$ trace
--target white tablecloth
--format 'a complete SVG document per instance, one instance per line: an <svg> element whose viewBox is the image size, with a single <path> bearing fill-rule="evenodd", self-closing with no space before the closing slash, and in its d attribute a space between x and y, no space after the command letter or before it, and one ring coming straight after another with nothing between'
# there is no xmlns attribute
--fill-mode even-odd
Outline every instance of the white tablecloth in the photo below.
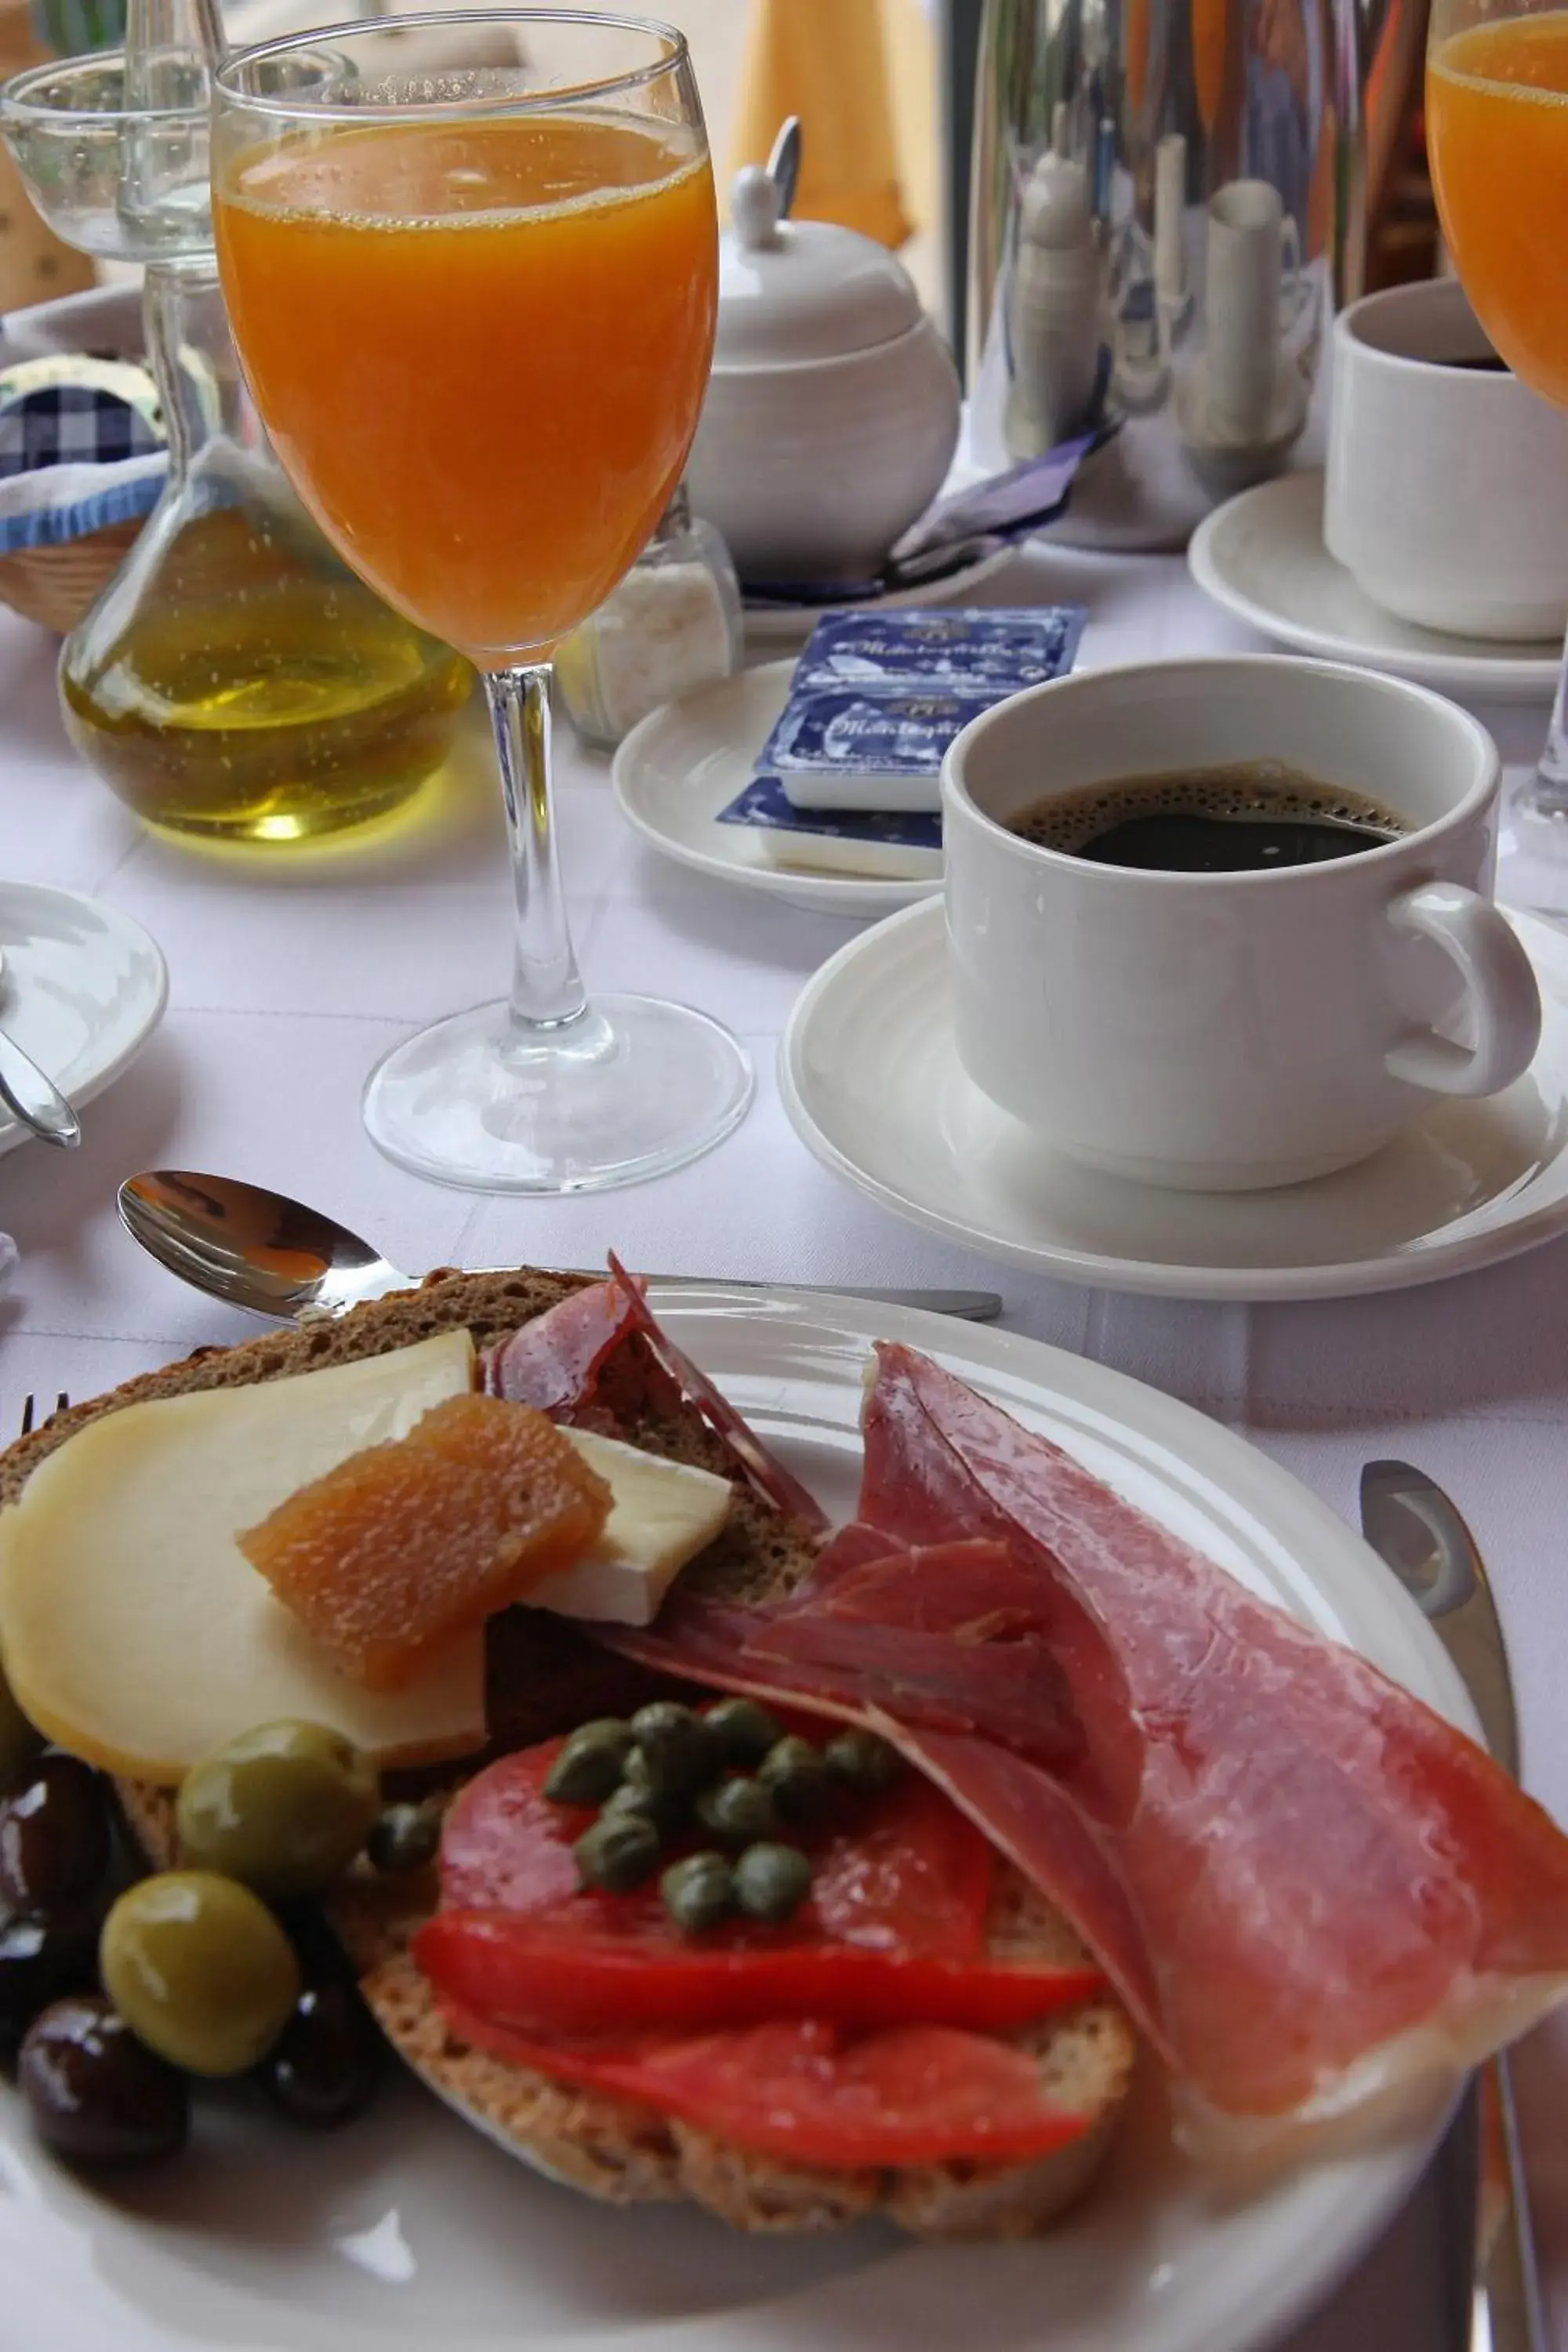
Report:
<svg viewBox="0 0 1568 2352"><path fill-rule="evenodd" d="M0 1306L0 1428L12 1428L26 1391L91 1393L160 1359L256 1328L175 1284L130 1244L113 1214L114 1186L135 1169L166 1164L243 1174L343 1213L400 1265L600 1262L608 1244L648 1269L857 1285L958 1284L1000 1289L1011 1326L1135 1373L1238 1427L1350 1517L1363 1460L1398 1453L1434 1472L1467 1513L1493 1570L1514 1653L1530 1785L1568 1819L1568 1616L1559 1594L1568 1481L1562 1435L1568 1387L1568 1241L1479 1276L1382 1298L1248 1308L1140 1300L1035 1280L931 1240L845 1191L796 1144L776 1099L775 1045L796 989L850 929L664 864L628 833L611 804L604 762L580 755L562 728L561 826L580 952L589 985L657 988L711 1010L747 1038L758 1065L758 1100L738 1132L698 1164L635 1192L552 1202L492 1201L430 1188L382 1160L361 1131L356 1103L364 1069L408 1025L505 989L510 897L496 791L480 737L442 817L395 852L335 850L237 864L150 839L72 756L56 715L52 640L0 613L0 875L97 893L142 921L168 956L173 992L164 1025L132 1070L86 1115L84 1146L69 1160L34 1145L0 1160L0 1223L21 1244L22 1267ZM1033 550L988 588L989 602L1077 596L1089 606L1084 665L1259 646L1205 604L1176 559L1093 558ZM1421 2200L1293 2352L1437 2352L1432 2207ZM1557 2273L1557 2344L1568 2347L1568 2033L1536 2042L1518 2067L1543 2252ZM1545 713L1485 710L1510 760L1533 756Z"/></svg>

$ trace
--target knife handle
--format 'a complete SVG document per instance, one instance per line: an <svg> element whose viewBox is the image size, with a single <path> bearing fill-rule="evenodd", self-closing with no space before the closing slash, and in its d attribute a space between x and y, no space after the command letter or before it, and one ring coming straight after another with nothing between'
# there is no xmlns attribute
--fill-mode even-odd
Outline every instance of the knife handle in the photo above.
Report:
<svg viewBox="0 0 1568 2352"><path fill-rule="evenodd" d="M1523 2165L1507 2057L1501 2054L1484 2067L1479 2082L1481 2135L1475 2263L1475 2290L1470 2344L1475 2352L1549 2352L1547 2336L1531 2231Z"/></svg>

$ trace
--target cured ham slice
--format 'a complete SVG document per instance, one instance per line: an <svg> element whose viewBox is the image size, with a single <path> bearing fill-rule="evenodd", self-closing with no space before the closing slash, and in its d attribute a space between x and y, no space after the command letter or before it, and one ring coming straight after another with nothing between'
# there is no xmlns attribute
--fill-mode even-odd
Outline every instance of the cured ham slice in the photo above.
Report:
<svg viewBox="0 0 1568 2352"><path fill-rule="evenodd" d="M574 1291L487 1352L480 1375L485 1391L512 1402L527 1403L561 1420L594 1402L598 1373L634 1325L632 1304L616 1284L603 1281Z"/></svg>
<svg viewBox="0 0 1568 2352"><path fill-rule="evenodd" d="M1467 2067L1568 1996L1568 1839L1478 1748L1360 1658L1303 1629L1121 1498L1070 1457L908 1349L883 1346L866 1412L861 1526L892 1540L885 1555L858 1533L836 1572L772 1617L689 1603L636 1643L647 1662L756 1695L862 1714L913 1757L1059 1906L1090 1945L1183 2088L1194 2126L1233 2145L1343 2111L1430 2070ZM1060 1669L1082 1743L1060 1762L1019 1750L1013 1687L996 1668L1007 1641L963 1639L979 1600L1019 1612ZM943 1695L965 1727L923 1721L871 1669L879 1634L917 1627L952 1647ZM984 1595L910 1580L910 1563L980 1538L1010 1555ZM847 1628L865 1645L857 1667L842 1645Z"/></svg>

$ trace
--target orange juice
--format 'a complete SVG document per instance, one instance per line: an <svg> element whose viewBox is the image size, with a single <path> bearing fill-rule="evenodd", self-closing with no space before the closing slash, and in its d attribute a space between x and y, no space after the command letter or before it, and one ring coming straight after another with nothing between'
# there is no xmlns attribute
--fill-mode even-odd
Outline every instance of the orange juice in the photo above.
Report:
<svg viewBox="0 0 1568 2352"><path fill-rule="evenodd" d="M697 420L710 358L718 260L711 173L686 131L586 113L336 129L231 159L214 209L224 290L247 380L282 462L306 503L353 567L392 604L485 666L547 650L602 601L645 542L679 477Z"/></svg>
<svg viewBox="0 0 1568 2352"><path fill-rule="evenodd" d="M1465 289L1500 356L1537 394L1568 406L1568 10L1476 25L1442 41L1433 53L1427 80L1427 136L1443 228Z"/></svg>

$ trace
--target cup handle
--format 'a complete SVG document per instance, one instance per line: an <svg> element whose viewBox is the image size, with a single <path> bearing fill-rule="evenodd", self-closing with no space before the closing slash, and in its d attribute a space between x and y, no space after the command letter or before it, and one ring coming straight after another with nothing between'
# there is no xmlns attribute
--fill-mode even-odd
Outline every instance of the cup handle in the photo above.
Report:
<svg viewBox="0 0 1568 2352"><path fill-rule="evenodd" d="M1469 1048L1430 1031L1415 1033L1386 1054L1385 1066L1392 1076L1429 1091L1455 1096L1483 1097L1497 1094L1524 1073L1533 1057L1540 1037L1542 1012L1537 981L1524 948L1494 904L1460 885L1430 881L1395 899L1386 911L1394 929L1431 939L1460 970L1473 1022L1477 1044Z"/></svg>

